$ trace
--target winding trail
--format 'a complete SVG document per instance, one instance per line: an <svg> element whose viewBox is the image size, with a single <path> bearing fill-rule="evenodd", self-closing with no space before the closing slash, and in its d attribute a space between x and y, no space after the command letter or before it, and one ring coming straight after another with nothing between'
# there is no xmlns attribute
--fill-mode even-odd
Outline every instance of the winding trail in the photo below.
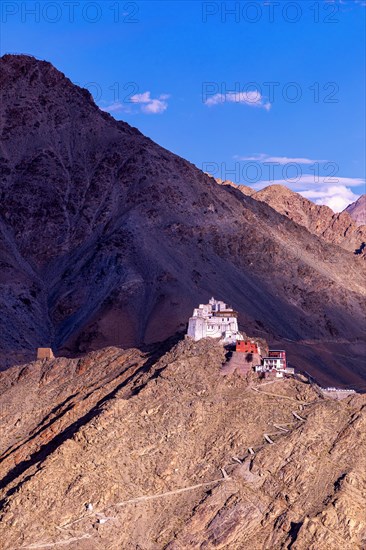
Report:
<svg viewBox="0 0 366 550"><path fill-rule="evenodd" d="M230 480L230 478L221 477L221 478L207 482L202 483L166 492L152 495L146 495L137 497L109 505L102 510L94 512L90 514L86 514L79 518L69 523L59 526L59 528L64 529L69 527L79 522L89 518L93 517L106 511L116 507L120 507L128 505L166 497L194 490L201 487L209 486L215 484L224 482Z"/></svg>
<svg viewBox="0 0 366 550"><path fill-rule="evenodd" d="M88 534L84 534L84 535L63 540L55 542L44 542L36 543L25 546L19 547L19 550L22 549L29 549L48 548L56 546L67 545L68 545L72 542L75 542L84 539L88 539L92 538L92 535Z"/></svg>
<svg viewBox="0 0 366 550"><path fill-rule="evenodd" d="M296 399L291 397L279 394L272 393L259 390L257 387L252 387L251 389L256 392L258 393L272 397L280 398L285 399L296 402L296 403L301 404L306 404L309 402L298 400Z"/></svg>
<svg viewBox="0 0 366 550"><path fill-rule="evenodd" d="M223 469L223 477L207 482L197 484L179 489L153 495L146 495L123 501L109 506L100 511L94 511L90 514L86 514L79 518L71 522L57 527L60 530L64 530L86 519L97 518L103 514L103 512L112 508L125 506L128 505L166 497L194 490L200 488L232 480L230 478ZM79 540L92 538L92 535L86 533L79 537L74 537L54 542L48 542L42 541L24 546L18 547L18 550L27 550L42 548L48 548L58 546L66 545Z"/></svg>
<svg viewBox="0 0 366 550"><path fill-rule="evenodd" d="M208 482L198 484L176 490L171 491L154 495L145 496L137 497L136 498L120 502L113 505L110 507L119 507L134 503L146 501L178 494L197 489L198 488L226 481L231 479L228 477L225 477Z"/></svg>

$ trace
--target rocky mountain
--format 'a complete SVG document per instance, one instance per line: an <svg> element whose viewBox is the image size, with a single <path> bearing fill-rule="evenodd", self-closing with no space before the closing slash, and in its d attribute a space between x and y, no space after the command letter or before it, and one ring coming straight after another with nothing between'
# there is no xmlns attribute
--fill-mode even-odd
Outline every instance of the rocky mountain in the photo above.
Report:
<svg viewBox="0 0 366 550"><path fill-rule="evenodd" d="M345 210L351 217L355 222L357 226L366 225L366 194L362 194L358 200L348 206Z"/></svg>
<svg viewBox="0 0 366 550"><path fill-rule="evenodd" d="M214 178L216 182L220 185L233 187L233 188L237 189L243 193L244 195L251 196L255 194L255 190L252 188L243 184L237 184L229 180L223 180L220 178Z"/></svg>
<svg viewBox="0 0 366 550"><path fill-rule="evenodd" d="M112 345L131 347L162 341L178 331L184 331L193 307L214 295L232 305L239 313L240 324L248 333L291 346L309 372L320 375L324 381L345 384L362 384L366 377L362 363L365 293L361 259L340 246L329 243L265 204L229 185L221 185L185 160L160 147L137 130L99 110L88 92L76 86L49 63L26 56L5 55L0 62L1 99L0 104L1 157L0 206L0 354L2 367L32 360L36 347L51 345L59 355L74 355Z"/></svg>
<svg viewBox="0 0 366 550"><path fill-rule="evenodd" d="M244 378L234 374L223 376L224 348L212 341L202 340L197 343L185 340L147 354L135 349L125 350L110 348L91 353L80 359L55 359L16 367L0 374L0 391L3 405L0 410L1 502L0 538L3 550L64 547L73 550L159 550L220 549L237 550L270 548L300 550L362 550L366 543L366 398L357 394L339 401L324 397L316 388L300 380L290 379L260 382L250 375Z"/></svg>
<svg viewBox="0 0 366 550"><path fill-rule="evenodd" d="M275 184L267 187L251 195L254 199L265 202L277 211L288 217L295 222L305 227L312 233L322 238L328 242L338 245L353 253L366 257L366 226L356 222L348 210L340 213L334 213L328 206L322 205L317 205L293 191L284 186ZM361 208L358 206L356 212L361 212Z"/></svg>

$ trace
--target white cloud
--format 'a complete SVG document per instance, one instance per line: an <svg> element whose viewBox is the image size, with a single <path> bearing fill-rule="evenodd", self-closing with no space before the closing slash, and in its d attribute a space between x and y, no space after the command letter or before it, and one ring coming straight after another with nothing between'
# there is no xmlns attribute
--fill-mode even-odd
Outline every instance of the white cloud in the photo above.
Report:
<svg viewBox="0 0 366 550"><path fill-rule="evenodd" d="M257 107L262 108L269 111L271 107L271 103L265 100L265 99L258 90L255 90L247 92L228 92L224 94L218 93L209 98L204 101L205 105L210 106L226 103L238 103L245 104L252 107Z"/></svg>
<svg viewBox="0 0 366 550"><path fill-rule="evenodd" d="M132 96L129 103L123 103L119 101L116 101L109 105L105 107L101 107L101 110L112 113L125 112L132 112L131 105L132 104L138 105L140 112L147 114L161 114L167 109L168 105L167 99L171 96L167 94L162 94L156 98L152 98L150 90L145 92L140 94L136 94Z"/></svg>
<svg viewBox="0 0 366 550"><path fill-rule="evenodd" d="M337 4L347 6L347 7L352 8L356 6L366 7L366 0L325 0L325 3L332 4Z"/></svg>
<svg viewBox="0 0 366 550"><path fill-rule="evenodd" d="M324 204L330 207L335 212L343 211L349 204L355 201L359 198L350 188L344 185L337 185L333 186L323 186L318 190L301 191L302 196L320 205Z"/></svg>
<svg viewBox="0 0 366 550"><path fill-rule="evenodd" d="M361 178L349 178L345 177L329 178L320 177L318 183L313 174L304 174L296 181L277 180L271 181L261 181L251 186L255 189L259 190L270 185L278 184L283 185L297 192L306 198L319 205L327 205L335 212L339 212L345 209L351 203L360 197L352 191L352 187L356 187L365 184L365 180ZM334 182L330 181L334 178Z"/></svg>
<svg viewBox="0 0 366 550"><path fill-rule="evenodd" d="M167 109L168 105L167 100L170 96L166 94L162 94L157 98L151 98L151 93L148 91L141 94L136 94L131 97L131 102L141 104L141 111L148 114L158 114L163 113Z"/></svg>
<svg viewBox="0 0 366 550"><path fill-rule="evenodd" d="M151 100L151 93L148 91L140 94L136 94L131 97L131 102L136 103L149 103Z"/></svg>
<svg viewBox="0 0 366 550"><path fill-rule="evenodd" d="M122 103L118 101L116 101L111 104L105 107L99 107L102 111L111 113L114 112L129 112L130 110L129 106L126 104Z"/></svg>
<svg viewBox="0 0 366 550"><path fill-rule="evenodd" d="M307 158L299 157L291 158L293 157L282 157L272 156L262 153L257 154L250 156L237 156L239 155L234 156L235 159L243 161L254 161L262 163L266 162L269 163L276 163L281 165L285 165L291 163L301 164L308 165L323 162L328 162L325 160L316 160Z"/></svg>

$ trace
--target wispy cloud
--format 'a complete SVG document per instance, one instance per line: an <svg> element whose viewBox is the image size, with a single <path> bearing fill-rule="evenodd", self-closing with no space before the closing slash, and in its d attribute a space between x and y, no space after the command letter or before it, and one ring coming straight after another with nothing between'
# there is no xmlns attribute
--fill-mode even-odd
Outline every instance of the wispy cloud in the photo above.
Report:
<svg viewBox="0 0 366 550"><path fill-rule="evenodd" d="M228 92L224 94L218 93L209 98L205 100L204 104L210 107L220 104L227 103L235 103L244 104L253 107L262 108L268 111L271 109L271 103L265 99L259 91L254 90L247 92Z"/></svg>
<svg viewBox="0 0 366 550"><path fill-rule="evenodd" d="M139 107L139 111L146 114L160 114L167 110L168 104L167 100L169 99L170 95L166 94L161 94L156 98L152 98L150 90L140 94L136 94L131 97L129 102L124 102L116 101L109 105L101 108L104 112L115 113L122 112L129 113L133 112L131 103Z"/></svg>
<svg viewBox="0 0 366 550"><path fill-rule="evenodd" d="M315 163L326 162L328 161L324 160L317 160L301 157L272 156L267 154L261 153L259 154L255 154L251 156L243 156L235 155L234 159L242 161L253 161L261 163L276 163L281 165L285 165L291 163L306 165L310 165Z"/></svg>
<svg viewBox="0 0 366 550"><path fill-rule="evenodd" d="M325 0L326 5L327 4L338 4L342 6L346 6L351 8L355 6L357 6L366 7L366 0Z"/></svg>
<svg viewBox="0 0 366 550"><path fill-rule="evenodd" d="M117 101L116 101L111 104L107 106L103 107L99 107L102 111L111 113L116 112L130 112L130 108L128 104Z"/></svg>
<svg viewBox="0 0 366 550"><path fill-rule="evenodd" d="M339 212L345 209L351 203L358 199L359 195L353 192L352 187L357 187L365 184L365 179L359 178L336 177L333 182L326 182L334 178L322 178L317 182L313 174L304 174L295 182L280 180L269 181L271 180L258 182L252 186L254 189L259 190L270 185L278 184L283 185L297 192L306 198L319 205L327 205L335 212Z"/></svg>

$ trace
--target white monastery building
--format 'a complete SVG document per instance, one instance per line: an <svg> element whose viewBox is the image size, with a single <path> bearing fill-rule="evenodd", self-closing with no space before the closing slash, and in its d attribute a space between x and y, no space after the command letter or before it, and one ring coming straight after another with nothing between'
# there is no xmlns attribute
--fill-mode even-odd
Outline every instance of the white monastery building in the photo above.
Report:
<svg viewBox="0 0 366 550"><path fill-rule="evenodd" d="M242 338L239 332L237 318L238 314L233 309L229 307L223 302L211 298L208 304L200 304L199 307L194 309L192 318L190 316L187 335L196 341L208 337L220 339L226 343L230 343Z"/></svg>
<svg viewBox="0 0 366 550"><path fill-rule="evenodd" d="M198 308L194 308L193 315L189 319L187 337L197 341L203 338L216 338L223 344L229 344L231 349L235 343L235 349L223 367L225 374L237 371L244 375L252 371L256 372L262 377L271 377L275 376L279 378L295 374L295 369L288 366L286 350L267 349L267 345L264 346L267 356L263 357L259 346L260 340L256 339L249 340L238 330L238 313L231 308L226 303L211 298L208 304L200 304Z"/></svg>

